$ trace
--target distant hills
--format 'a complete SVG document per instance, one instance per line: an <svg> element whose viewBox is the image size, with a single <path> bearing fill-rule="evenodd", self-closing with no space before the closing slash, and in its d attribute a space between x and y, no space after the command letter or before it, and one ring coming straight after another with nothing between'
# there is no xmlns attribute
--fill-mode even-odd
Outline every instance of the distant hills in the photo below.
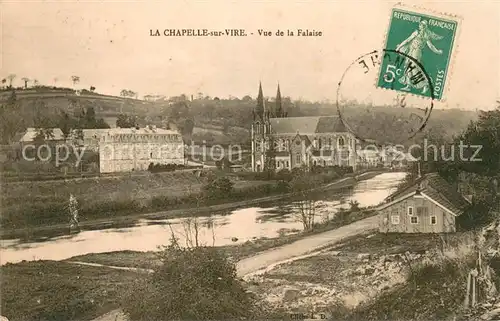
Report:
<svg viewBox="0 0 500 321"><path fill-rule="evenodd" d="M195 123L189 136L195 141L220 144L237 143L249 143L250 133L250 125L253 119L252 111L257 102L248 95L242 99L223 99L207 97L191 100L183 100L176 97L154 101L141 100L132 98L103 95L86 90L80 92L67 88L41 88L36 89L15 90L15 97L21 112L28 124L33 123L37 113L55 117L64 112L72 114L89 107L93 107L97 116L104 118L112 128L119 114L136 115L140 125L151 124L164 127L171 120L175 123L189 119ZM381 107L370 108L370 112L366 112L366 106L351 106L343 111L353 129L361 136L385 143L408 143L402 133L404 120L411 118L411 113L422 113L410 108ZM415 142L429 136L447 140L463 131L471 120L477 119L478 113L474 111L467 111L455 109L445 110L434 109L423 133L415 137ZM283 106L290 116L337 115L337 110L333 104L302 101L293 101L287 97L283 97ZM5 90L0 92L0 104L6 104L13 91ZM182 115L178 115L178 104L183 106ZM266 104L272 108L273 101Z"/></svg>

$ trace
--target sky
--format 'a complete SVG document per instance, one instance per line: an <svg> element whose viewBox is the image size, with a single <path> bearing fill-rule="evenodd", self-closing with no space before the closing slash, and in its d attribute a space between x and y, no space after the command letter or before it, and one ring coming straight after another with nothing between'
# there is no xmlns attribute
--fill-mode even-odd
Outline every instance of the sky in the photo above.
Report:
<svg viewBox="0 0 500 321"><path fill-rule="evenodd" d="M261 80L265 96L275 96L278 81L282 95L310 100L335 100L339 80L349 64L362 54L382 48L389 22L390 10L397 3L386 1L298 1L292 0L276 1L140 1L14 1L4 0L1 4L1 55L0 78L12 73L17 75L16 85L20 86L22 77L36 79L42 84L72 87L70 76L78 75L81 80L77 87L84 88L95 86L98 92L117 95L123 88L138 92L140 96L148 94L162 94L168 96L202 94L221 97L249 95L255 97ZM436 106L441 108L493 109L500 94L500 1L441 1L437 2L407 1L404 5L417 5L426 9L460 16L463 20L453 61L453 72L449 77L446 102ZM174 29L206 28L210 29L241 28L248 32L248 37L150 37L150 29ZM275 31L300 29L322 31L322 37L258 37L258 29ZM356 97L354 90L349 97Z"/></svg>

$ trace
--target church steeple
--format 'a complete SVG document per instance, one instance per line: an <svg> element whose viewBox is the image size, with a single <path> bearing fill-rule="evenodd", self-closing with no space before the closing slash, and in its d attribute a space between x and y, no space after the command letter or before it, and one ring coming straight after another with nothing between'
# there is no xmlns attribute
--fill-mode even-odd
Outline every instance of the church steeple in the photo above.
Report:
<svg viewBox="0 0 500 321"><path fill-rule="evenodd" d="M284 112L282 106L281 96L279 82L277 88L276 105L276 117L280 118L284 117Z"/></svg>
<svg viewBox="0 0 500 321"><path fill-rule="evenodd" d="M259 91L257 99L257 104L255 108L255 111L258 117L259 115L260 119L263 119L264 115L264 100L261 82L259 82Z"/></svg>

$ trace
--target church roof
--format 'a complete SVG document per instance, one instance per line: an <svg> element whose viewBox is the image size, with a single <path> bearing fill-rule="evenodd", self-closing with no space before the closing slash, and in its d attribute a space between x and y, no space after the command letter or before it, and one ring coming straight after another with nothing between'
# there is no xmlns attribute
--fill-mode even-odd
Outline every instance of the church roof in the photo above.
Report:
<svg viewBox="0 0 500 321"><path fill-rule="evenodd" d="M347 132L347 129L337 116L314 116L310 117L297 117L275 118L270 118L271 127L274 134L293 134L297 133L304 134L327 133L342 132Z"/></svg>

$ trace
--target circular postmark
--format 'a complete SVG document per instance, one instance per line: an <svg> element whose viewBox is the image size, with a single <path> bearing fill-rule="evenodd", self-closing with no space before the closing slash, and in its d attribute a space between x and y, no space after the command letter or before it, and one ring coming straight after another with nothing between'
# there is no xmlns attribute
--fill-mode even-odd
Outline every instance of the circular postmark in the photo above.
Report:
<svg viewBox="0 0 500 321"><path fill-rule="evenodd" d="M406 141L411 139L425 128L431 114L434 104L434 89L432 85L432 80L421 63L407 54L395 50L385 49L382 52L375 50L360 56L351 63L344 72L338 84L336 99L336 107L340 119L349 132L361 141L370 141L382 144L402 144ZM410 93L410 89L418 89L425 93L427 98ZM380 67L384 65L384 71Z"/></svg>

